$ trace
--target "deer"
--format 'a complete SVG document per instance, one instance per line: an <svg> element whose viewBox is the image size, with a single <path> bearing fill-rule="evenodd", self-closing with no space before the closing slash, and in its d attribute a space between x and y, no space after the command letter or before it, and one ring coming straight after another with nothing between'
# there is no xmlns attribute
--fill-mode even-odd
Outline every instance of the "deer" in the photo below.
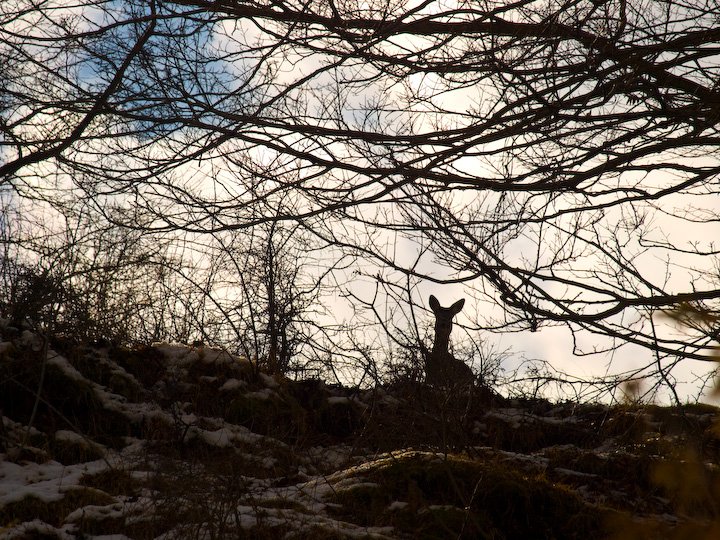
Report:
<svg viewBox="0 0 720 540"><path fill-rule="evenodd" d="M439 302L435 296L431 295L429 299L429 304L435 316L435 332L433 348L426 356L426 382L435 386L448 386L473 385L475 378L473 372L467 364L455 358L449 351L449 340L453 323L453 317L461 311L466 299L462 299L447 307L441 307Z"/></svg>

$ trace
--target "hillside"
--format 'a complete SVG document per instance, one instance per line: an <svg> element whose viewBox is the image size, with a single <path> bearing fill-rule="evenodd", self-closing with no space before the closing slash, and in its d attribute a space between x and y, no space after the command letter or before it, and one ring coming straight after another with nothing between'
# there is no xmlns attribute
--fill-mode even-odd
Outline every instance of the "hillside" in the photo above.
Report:
<svg viewBox="0 0 720 540"><path fill-rule="evenodd" d="M134 349L52 342L46 352L43 341L31 333L5 334L0 345L0 538L296 538L319 539L352 538L584 538L720 538L718 457L720 450L715 407L697 405L675 408L558 403L536 400L507 400L487 389L453 393L411 384L364 390L328 386L319 381L294 382L256 372L248 361L211 348L163 344Z"/></svg>

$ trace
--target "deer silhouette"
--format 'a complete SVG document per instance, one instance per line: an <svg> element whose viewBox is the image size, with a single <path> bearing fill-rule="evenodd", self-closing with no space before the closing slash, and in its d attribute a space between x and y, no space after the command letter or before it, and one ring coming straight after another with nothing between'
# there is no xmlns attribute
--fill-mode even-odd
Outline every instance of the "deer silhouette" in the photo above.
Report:
<svg viewBox="0 0 720 540"><path fill-rule="evenodd" d="M435 327L435 336L432 351L426 355L426 382L435 386L447 386L470 385L474 382L475 377L471 369L463 362L453 357L448 348L453 322L453 317L460 312L466 300L462 299L447 307L441 307L436 297L431 295L429 299L429 304L436 318Z"/></svg>

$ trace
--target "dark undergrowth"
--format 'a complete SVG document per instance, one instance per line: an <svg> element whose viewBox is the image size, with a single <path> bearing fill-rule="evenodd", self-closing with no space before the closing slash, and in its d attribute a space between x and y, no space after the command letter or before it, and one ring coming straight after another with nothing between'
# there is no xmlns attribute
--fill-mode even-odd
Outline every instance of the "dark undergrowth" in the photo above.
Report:
<svg viewBox="0 0 720 540"><path fill-rule="evenodd" d="M719 490L717 409L702 404L677 407L556 403L539 400L507 400L488 388L438 389L408 382L365 390L329 386L317 380L295 381L259 374L248 362L209 348L162 346L129 349L60 343L46 355L28 340L6 341L0 359L0 407L3 416L0 451L5 480L0 486L0 533L12 538L52 538L118 534L141 539L164 535L179 538L344 538L348 537L517 539L524 538L718 538ZM42 474L51 479L56 464L68 480L54 488L42 484ZM21 490L1 487L24 475L28 480Z"/></svg>

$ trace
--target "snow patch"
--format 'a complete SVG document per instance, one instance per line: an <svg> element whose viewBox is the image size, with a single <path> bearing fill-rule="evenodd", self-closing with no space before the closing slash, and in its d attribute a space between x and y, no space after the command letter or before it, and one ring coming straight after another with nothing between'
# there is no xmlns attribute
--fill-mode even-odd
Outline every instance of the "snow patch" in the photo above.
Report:
<svg viewBox="0 0 720 540"><path fill-rule="evenodd" d="M273 397L278 397L276 392L269 388L265 388L257 391L246 392L245 397L251 399L263 400L267 400Z"/></svg>
<svg viewBox="0 0 720 540"><path fill-rule="evenodd" d="M277 388L279 387L279 383L275 380L275 378L271 376L261 372L260 374L259 372L259 377L265 385L269 388Z"/></svg>
<svg viewBox="0 0 720 540"><path fill-rule="evenodd" d="M39 464L31 462L22 464L17 464L6 460L4 454L0 454L0 505L20 501L26 497L35 497L44 502L53 502L62 499L68 490L80 487L79 482L83 475L96 473L107 469L107 463L102 460L67 466L54 461Z"/></svg>
<svg viewBox="0 0 720 540"><path fill-rule="evenodd" d="M156 342L152 344L153 348L159 351L163 354L170 364L183 367L188 366L194 363L199 359L199 355L197 351L188 347L187 345L179 344L175 344L164 342Z"/></svg>
<svg viewBox="0 0 720 540"><path fill-rule="evenodd" d="M2 530L4 540L24 539L36 537L54 537L60 540L76 540L76 535L69 533L73 529L71 525L67 525L61 528L57 528L38 519L22 523L14 527L10 530Z"/></svg>
<svg viewBox="0 0 720 540"><path fill-rule="evenodd" d="M71 523L85 519L91 519L96 521L100 521L111 518L120 518L124 516L124 505L120 502L102 506L94 505L90 505L79 508L69 514L64 520Z"/></svg>
<svg viewBox="0 0 720 540"><path fill-rule="evenodd" d="M240 389L244 389L248 384L243 381L239 380L235 378L227 379L219 389L221 391L231 391Z"/></svg>

